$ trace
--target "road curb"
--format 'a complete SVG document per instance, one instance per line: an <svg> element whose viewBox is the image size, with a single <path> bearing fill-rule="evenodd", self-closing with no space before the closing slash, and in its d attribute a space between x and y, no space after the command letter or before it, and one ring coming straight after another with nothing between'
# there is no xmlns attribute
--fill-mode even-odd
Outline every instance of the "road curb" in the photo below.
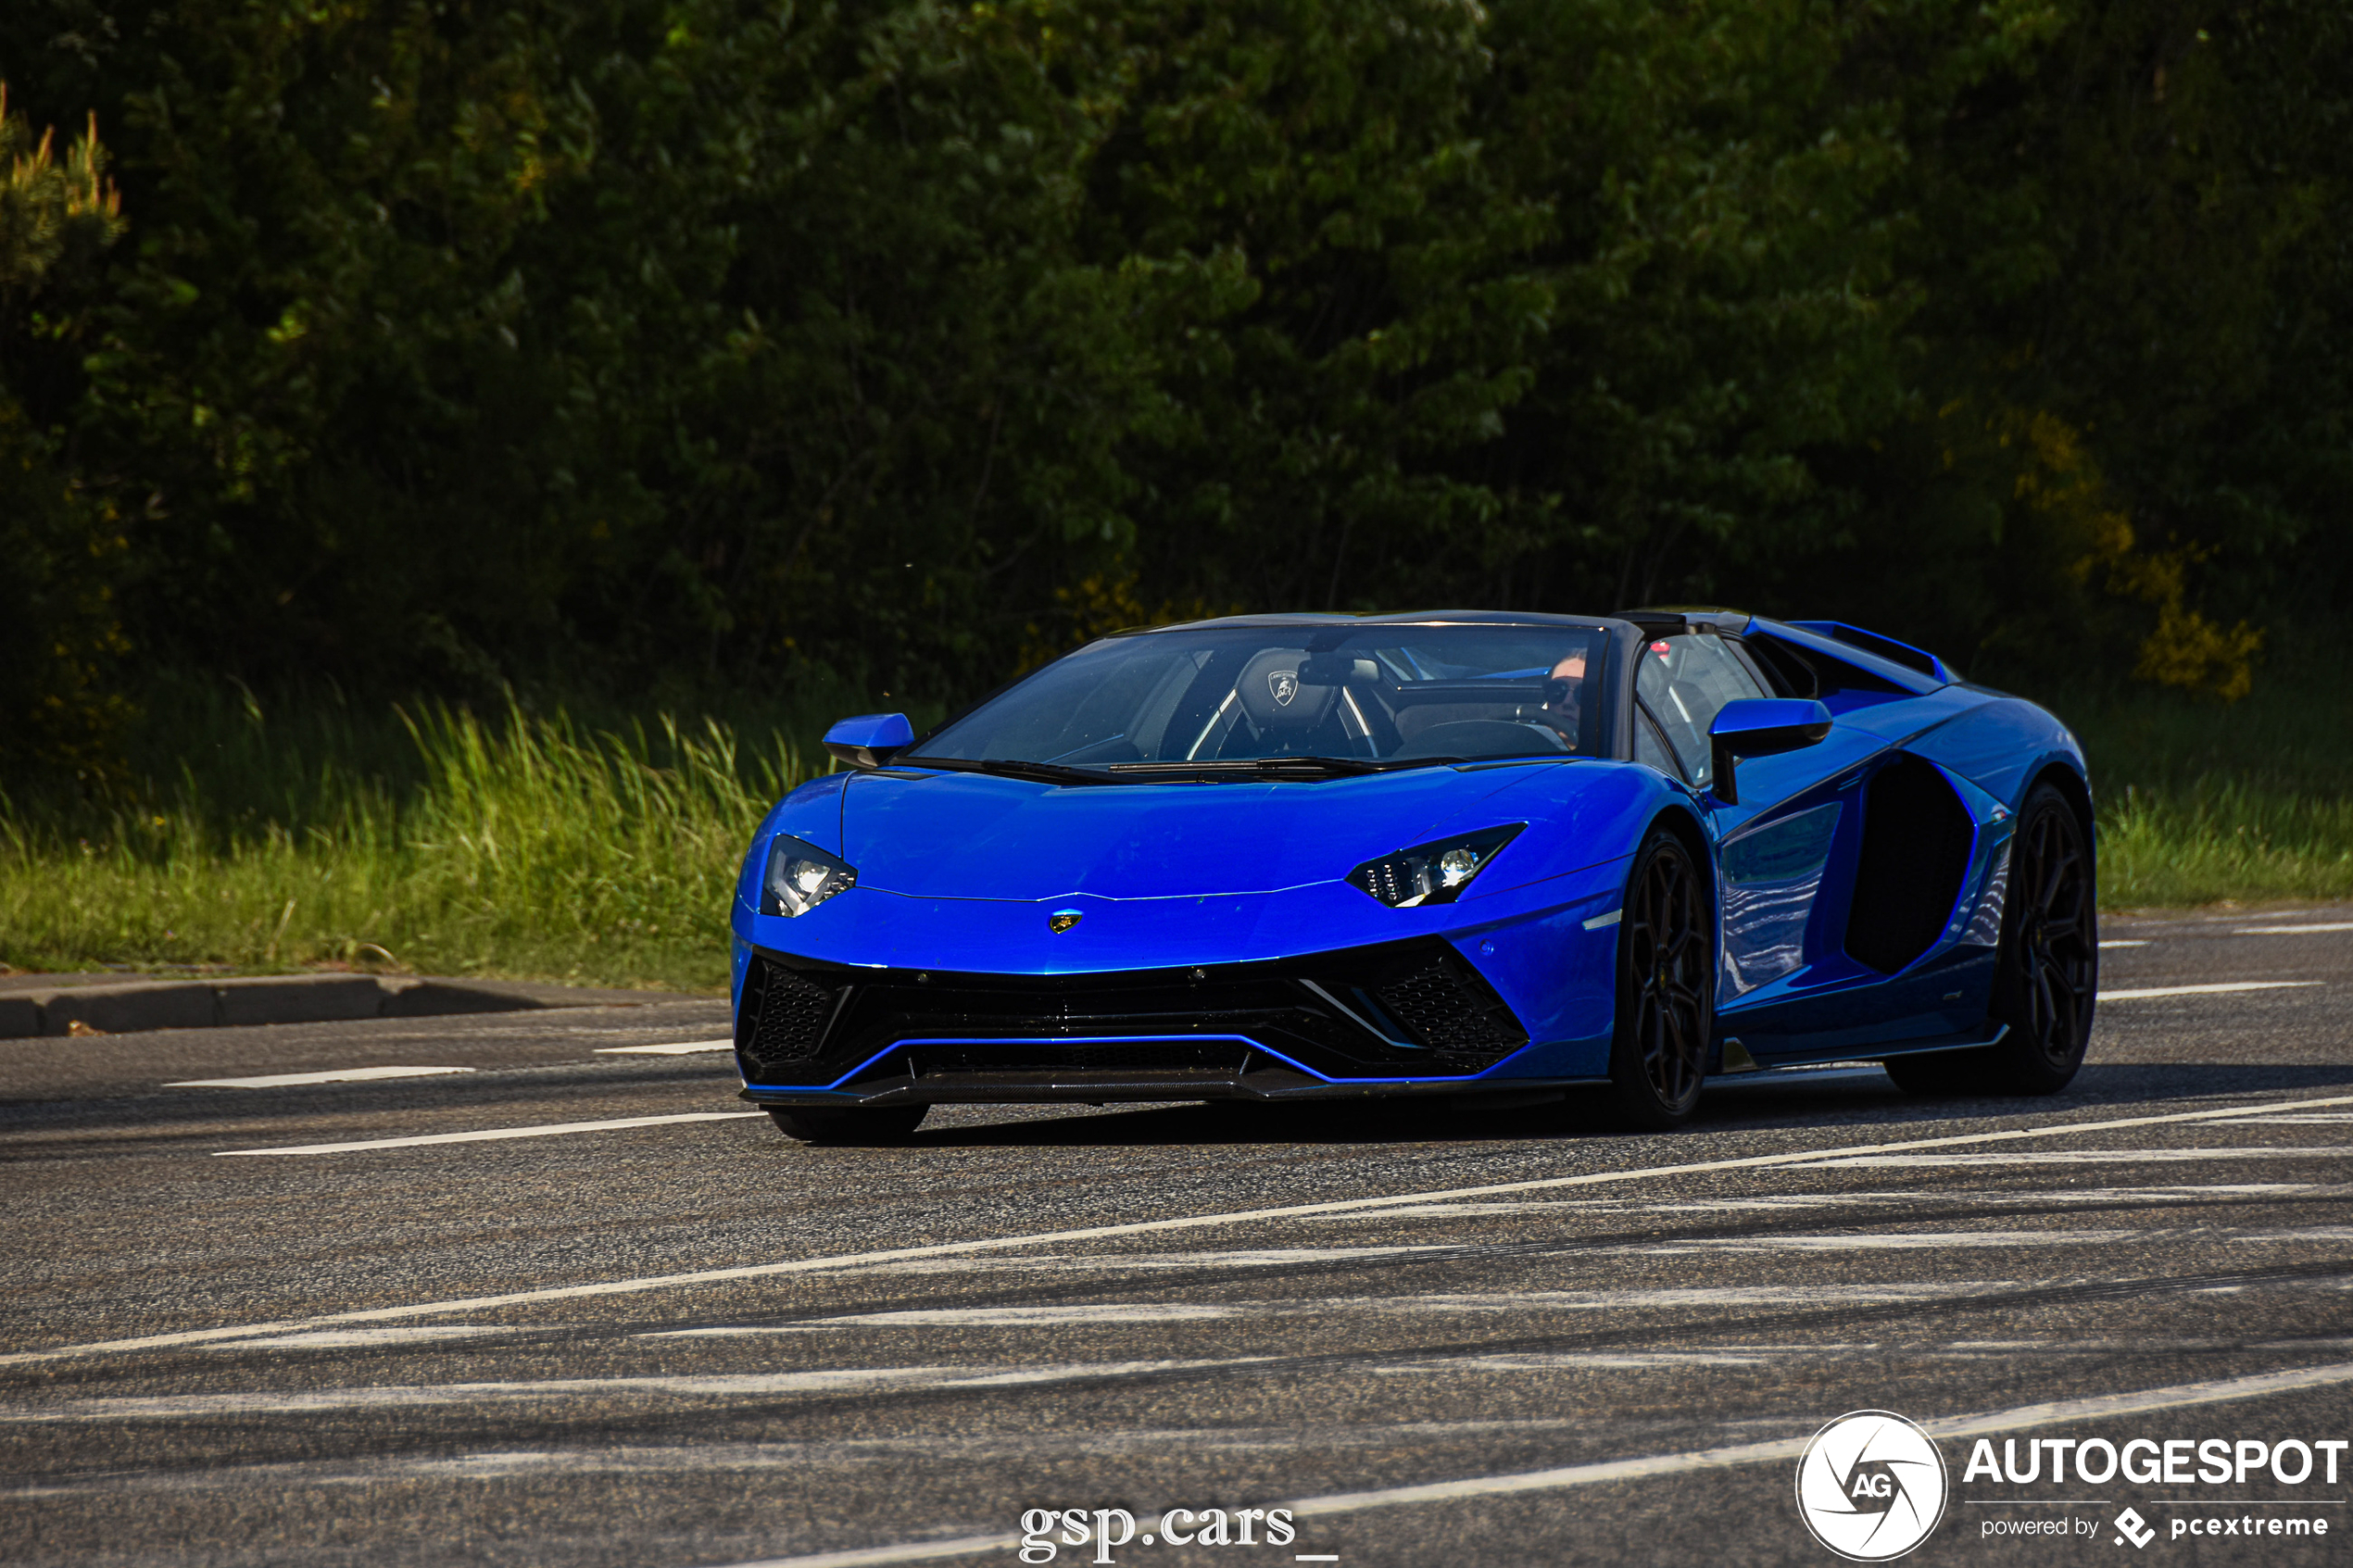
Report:
<svg viewBox="0 0 2353 1568"><path fill-rule="evenodd" d="M572 987L515 982L331 974L160 981L24 988L0 995L0 1038L57 1037L77 1033L124 1034L158 1030L352 1021L373 1018L412 1018L573 1006L635 1005L670 998L664 994Z"/></svg>

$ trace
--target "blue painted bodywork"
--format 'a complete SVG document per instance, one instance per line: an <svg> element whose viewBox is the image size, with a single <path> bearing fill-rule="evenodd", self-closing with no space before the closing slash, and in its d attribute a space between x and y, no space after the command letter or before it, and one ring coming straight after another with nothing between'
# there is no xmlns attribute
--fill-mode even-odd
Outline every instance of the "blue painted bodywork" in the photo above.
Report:
<svg viewBox="0 0 2353 1568"><path fill-rule="evenodd" d="M756 952L821 968L844 986L1084 987L1095 979L1244 982L1400 943L1442 943L1507 1007L1527 1042L1474 1073L1391 1065L1343 1072L1307 1060L1271 1037L1172 1022L1168 1034L1038 1035L1040 1047L1174 1040L1253 1047L1270 1073L1219 1092L1281 1096L1528 1086L1603 1078L1610 1067L1619 909L1633 857L1654 828L1674 826L1703 851L1718 897L1717 1032L1764 1066L1946 1048L1985 1038L2012 820L2038 779L2061 776L2089 807L2084 758L2064 725L2032 704L1953 679L1931 655L1908 663L1813 626L1720 615L1692 621L1746 646L1776 642L1827 675L1818 697L1832 720L1821 743L1741 762L1736 805L1620 754L1438 766L1310 782L1165 782L1088 787L901 764L814 778L776 803L750 843L731 912L740 1046L747 975ZM1939 935L1895 973L1872 969L1844 950L1874 775L1900 758L1930 764L1968 815L1966 869ZM875 1056L791 1078L764 1074L747 1054L748 1098L776 1104L860 1103L900 1098L1140 1098L1096 1082L919 1091L911 1076L877 1076L904 1047L1007 1043L1004 1033L929 1030L887 1042ZM1453 901L1392 909L1348 882L1351 870L1404 847L1508 824L1526 824ZM857 884L795 918L759 913L761 872L775 834L801 838L854 866ZM1359 989L1360 1008L1334 982L1314 991L1368 1031L1406 1038ZM1658 626L1608 621L1633 650Z"/></svg>

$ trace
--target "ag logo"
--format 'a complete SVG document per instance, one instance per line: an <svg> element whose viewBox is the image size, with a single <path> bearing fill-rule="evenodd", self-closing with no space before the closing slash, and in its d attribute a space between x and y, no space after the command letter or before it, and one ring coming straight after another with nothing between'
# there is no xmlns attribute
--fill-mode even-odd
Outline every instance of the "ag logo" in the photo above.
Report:
<svg viewBox="0 0 2353 1568"><path fill-rule="evenodd" d="M1878 1562L1904 1556L1927 1538L1940 1520L1947 1499L1947 1479L1942 1457L1931 1439L1912 1422L1888 1411L1860 1411L1839 1417L1815 1434L1799 1462L1796 1487L1800 1515L1814 1537L1833 1553L1853 1562Z"/></svg>
<svg viewBox="0 0 2353 1568"><path fill-rule="evenodd" d="M1062 909L1050 914L1048 922L1051 934L1060 935L1067 932L1078 924L1083 918L1082 912L1075 909Z"/></svg>
<svg viewBox="0 0 2353 1568"><path fill-rule="evenodd" d="M1298 676L1296 671L1274 671L1267 673L1271 696L1278 707L1289 707L1296 697L1299 688Z"/></svg>

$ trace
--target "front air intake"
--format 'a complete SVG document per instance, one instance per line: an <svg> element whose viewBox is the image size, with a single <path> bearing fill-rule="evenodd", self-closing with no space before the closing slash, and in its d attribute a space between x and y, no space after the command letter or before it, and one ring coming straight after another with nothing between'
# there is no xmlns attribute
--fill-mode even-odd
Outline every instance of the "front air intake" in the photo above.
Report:
<svg viewBox="0 0 2353 1568"><path fill-rule="evenodd" d="M738 1018L737 1045L753 1074L771 1065L814 1060L838 1000L836 991L798 970L767 959L756 959L748 976Z"/></svg>
<svg viewBox="0 0 2353 1568"><path fill-rule="evenodd" d="M1501 999L1459 958L1441 954L1405 977L1376 988L1373 993L1384 1010L1422 1043L1460 1067L1482 1068L1527 1042L1529 1036Z"/></svg>

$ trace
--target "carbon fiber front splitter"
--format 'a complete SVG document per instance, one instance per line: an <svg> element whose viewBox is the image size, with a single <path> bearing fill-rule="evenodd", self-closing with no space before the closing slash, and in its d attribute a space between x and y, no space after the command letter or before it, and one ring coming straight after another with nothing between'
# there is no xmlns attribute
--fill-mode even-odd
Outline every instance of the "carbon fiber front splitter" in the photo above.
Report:
<svg viewBox="0 0 2353 1568"><path fill-rule="evenodd" d="M1223 1100L1268 1102L1478 1096L1547 1090L1606 1084L1606 1078L1469 1078L1327 1081L1303 1073L1271 1067L1236 1073L1035 1072L910 1075L863 1079L853 1088L836 1090L748 1085L738 1098L760 1106L880 1107L922 1104L1081 1103L1091 1104Z"/></svg>

